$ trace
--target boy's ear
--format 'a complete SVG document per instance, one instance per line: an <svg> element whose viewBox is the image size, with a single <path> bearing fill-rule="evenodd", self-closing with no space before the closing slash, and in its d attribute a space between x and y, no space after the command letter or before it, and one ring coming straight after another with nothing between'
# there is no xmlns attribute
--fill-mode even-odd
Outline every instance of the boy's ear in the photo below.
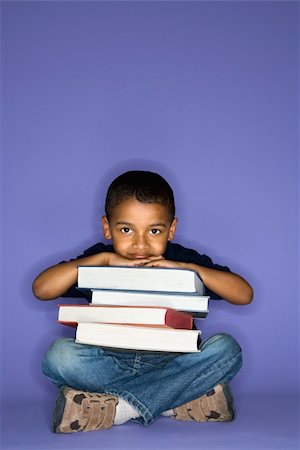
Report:
<svg viewBox="0 0 300 450"><path fill-rule="evenodd" d="M177 223L178 223L178 219L176 218L175 217L171 224L169 232L168 240L171 241L174 239L176 231Z"/></svg>
<svg viewBox="0 0 300 450"><path fill-rule="evenodd" d="M111 239L111 234L108 220L106 216L104 214L101 219L103 234L106 240L107 238L107 240Z"/></svg>

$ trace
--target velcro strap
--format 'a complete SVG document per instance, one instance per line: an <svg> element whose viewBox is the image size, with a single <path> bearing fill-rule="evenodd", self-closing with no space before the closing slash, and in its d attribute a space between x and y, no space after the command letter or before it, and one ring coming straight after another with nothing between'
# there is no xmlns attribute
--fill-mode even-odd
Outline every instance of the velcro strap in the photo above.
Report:
<svg viewBox="0 0 300 450"><path fill-rule="evenodd" d="M88 421L83 431L104 430L109 428L113 426L115 414L117 399L113 397L103 394L98 394L96 399L90 399L89 401L88 408L85 409L85 416L87 417Z"/></svg>

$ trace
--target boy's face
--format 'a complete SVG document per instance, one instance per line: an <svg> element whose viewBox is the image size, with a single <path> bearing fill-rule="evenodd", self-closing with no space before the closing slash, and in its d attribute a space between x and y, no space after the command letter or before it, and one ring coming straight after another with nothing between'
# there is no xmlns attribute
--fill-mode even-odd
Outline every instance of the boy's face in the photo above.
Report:
<svg viewBox="0 0 300 450"><path fill-rule="evenodd" d="M142 203L134 198L130 198L122 202L113 209L109 223L106 216L102 216L102 226L105 239L112 239L113 246L116 253L128 259L144 259L153 256L158 256L163 255L166 249L168 240L172 240L175 235L177 219L174 219L171 224L168 213L164 207L157 203Z"/></svg>

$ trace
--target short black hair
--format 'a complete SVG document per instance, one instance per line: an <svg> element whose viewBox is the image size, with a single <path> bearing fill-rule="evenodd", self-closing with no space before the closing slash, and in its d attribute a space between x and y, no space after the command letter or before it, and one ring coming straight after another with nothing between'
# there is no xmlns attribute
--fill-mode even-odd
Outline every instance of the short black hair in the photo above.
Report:
<svg viewBox="0 0 300 450"><path fill-rule="evenodd" d="M143 203L157 203L165 207L169 214L170 222L172 222L175 216L175 206L173 190L164 178L158 174L153 172L147 171L134 170L123 173L114 180L109 187L107 193L105 205L105 212L109 221L113 208L119 205L121 202L130 198L134 198Z"/></svg>

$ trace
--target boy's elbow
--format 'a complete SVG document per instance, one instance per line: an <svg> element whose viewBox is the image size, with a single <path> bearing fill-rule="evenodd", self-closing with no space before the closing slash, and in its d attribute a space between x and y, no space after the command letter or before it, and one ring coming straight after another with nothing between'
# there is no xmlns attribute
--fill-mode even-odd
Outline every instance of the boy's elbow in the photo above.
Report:
<svg viewBox="0 0 300 450"><path fill-rule="evenodd" d="M40 280L36 279L33 283L32 287L32 291L34 295L37 299L42 301L47 300L51 300L55 298L51 293L45 284L38 281Z"/></svg>
<svg viewBox="0 0 300 450"><path fill-rule="evenodd" d="M253 299L254 295L254 293L252 288L249 284L247 288L245 291L242 296L242 303L240 304L246 305L251 303Z"/></svg>

